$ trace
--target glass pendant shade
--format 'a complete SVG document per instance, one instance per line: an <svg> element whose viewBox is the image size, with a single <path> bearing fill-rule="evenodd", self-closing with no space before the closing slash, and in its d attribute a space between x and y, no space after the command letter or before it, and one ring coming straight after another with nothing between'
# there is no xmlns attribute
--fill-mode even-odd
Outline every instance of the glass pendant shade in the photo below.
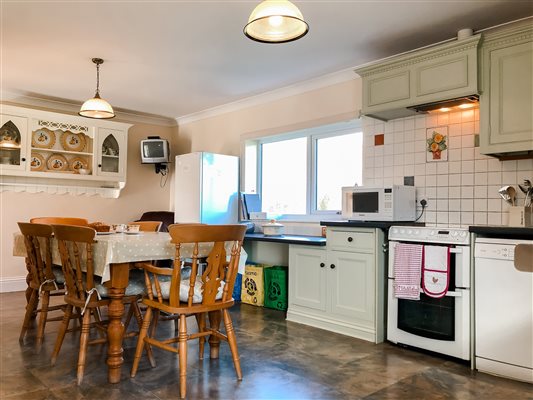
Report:
<svg viewBox="0 0 533 400"><path fill-rule="evenodd" d="M97 71L97 81L96 92L94 97L88 100L83 103L78 114L84 117L98 119L109 119L115 117L114 111L111 105L105 100L100 97L99 92L99 67L104 61L99 58L93 58L92 61L96 65Z"/></svg>
<svg viewBox="0 0 533 400"><path fill-rule="evenodd" d="M304 36L309 30L308 24L304 20L303 16L299 9L289 1L281 0L264 0L252 11L247 24L244 28L244 34L251 39L257 41L265 43L282 43L296 40Z"/></svg>
<svg viewBox="0 0 533 400"><path fill-rule="evenodd" d="M95 97L84 102L79 112L79 115L90 118L102 119L106 119L113 118L115 115L114 111L111 105L105 100L100 98L99 94L96 92Z"/></svg>

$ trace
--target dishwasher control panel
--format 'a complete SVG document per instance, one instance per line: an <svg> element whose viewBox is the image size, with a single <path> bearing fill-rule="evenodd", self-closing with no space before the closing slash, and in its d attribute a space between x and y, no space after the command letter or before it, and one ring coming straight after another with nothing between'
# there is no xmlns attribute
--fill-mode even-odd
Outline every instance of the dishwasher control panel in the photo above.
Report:
<svg viewBox="0 0 533 400"><path fill-rule="evenodd" d="M514 260L514 252L515 246L514 244L476 243L475 250L475 257L478 258L493 259L510 260L510 261Z"/></svg>

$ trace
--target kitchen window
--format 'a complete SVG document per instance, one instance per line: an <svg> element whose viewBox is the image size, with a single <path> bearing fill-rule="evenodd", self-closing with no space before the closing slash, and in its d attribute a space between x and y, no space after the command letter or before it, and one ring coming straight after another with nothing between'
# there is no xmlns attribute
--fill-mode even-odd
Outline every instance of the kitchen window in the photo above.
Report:
<svg viewBox="0 0 533 400"><path fill-rule="evenodd" d="M244 151L243 188L245 193L260 193L263 212L267 212L269 218L300 219L305 216L314 215L321 216L338 214L341 209L341 186L362 185L362 134L359 120L277 135L251 139L244 142Z"/></svg>

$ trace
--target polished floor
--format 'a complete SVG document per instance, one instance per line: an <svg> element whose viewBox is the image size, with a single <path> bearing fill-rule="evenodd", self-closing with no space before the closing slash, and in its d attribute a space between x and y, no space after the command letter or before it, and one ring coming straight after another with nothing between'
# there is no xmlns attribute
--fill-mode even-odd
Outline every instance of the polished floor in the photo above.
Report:
<svg viewBox="0 0 533 400"><path fill-rule="evenodd" d="M286 322L282 312L238 304L232 311L239 347L244 378L241 382L237 381L227 345L222 344L220 360L209 360L207 348L204 361L198 360L197 343L189 343L188 378L188 399L498 399L533 399L533 386L471 371L467 365L384 343L378 345L294 323ZM126 340L121 384L107 384L105 363L106 353L103 346L90 348L84 381L79 388L75 382L75 368L77 357L75 333L68 334L56 365L50 368L49 359L55 337L54 332L57 322L47 324L45 343L40 353L35 355L33 344L34 329L22 345L18 339L25 301L23 293L0 294L0 399L102 399L178 399L177 360L174 354L155 350L157 367L152 369L144 358L134 380L129 375L136 338ZM174 329L172 321L161 322L160 336L164 336Z"/></svg>

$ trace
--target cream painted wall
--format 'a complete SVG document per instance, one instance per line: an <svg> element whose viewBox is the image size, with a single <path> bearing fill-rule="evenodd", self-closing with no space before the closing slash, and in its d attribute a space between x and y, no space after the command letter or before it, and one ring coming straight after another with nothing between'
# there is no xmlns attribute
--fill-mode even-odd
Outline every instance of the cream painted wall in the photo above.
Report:
<svg viewBox="0 0 533 400"><path fill-rule="evenodd" d="M179 137L175 143L175 148L179 154L198 151L205 151L231 155L240 155L240 140L243 135L250 136L273 134L307 128L357 118L361 105L361 80L354 75L354 79L344 82L254 106L188 123L179 126Z"/></svg>
<svg viewBox="0 0 533 400"><path fill-rule="evenodd" d="M77 216L87 218L91 221L99 220L111 223L116 222L127 222L139 218L144 211L157 210L170 210L170 198L172 174L168 177L168 181L164 187L160 187L160 175L155 174L154 165L141 165L139 145L140 140L150 135L157 135L170 141L175 135L176 127L169 127L137 123L128 130L128 149L127 178L126 185L118 199L108 199L97 196L56 195L40 193L26 193L4 192L0 193L0 213L2 224L0 243L0 280L2 291L21 290L25 285L24 278L26 274L23 258L12 256L12 237L14 232L18 231L17 221L28 221L30 217L39 216ZM20 287L22 281L24 286Z"/></svg>

